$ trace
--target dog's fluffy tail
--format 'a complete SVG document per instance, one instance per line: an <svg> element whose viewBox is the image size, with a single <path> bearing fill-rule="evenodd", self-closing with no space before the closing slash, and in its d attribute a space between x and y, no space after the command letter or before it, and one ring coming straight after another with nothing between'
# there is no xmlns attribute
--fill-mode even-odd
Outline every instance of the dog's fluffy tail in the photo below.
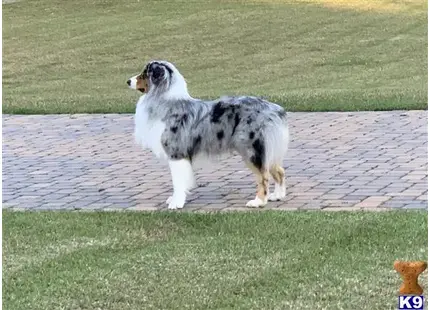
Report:
<svg viewBox="0 0 430 310"><path fill-rule="evenodd" d="M289 132L286 113L266 127L265 134L265 167L269 168L276 164L277 165L283 166L283 161L288 149L289 141Z"/></svg>

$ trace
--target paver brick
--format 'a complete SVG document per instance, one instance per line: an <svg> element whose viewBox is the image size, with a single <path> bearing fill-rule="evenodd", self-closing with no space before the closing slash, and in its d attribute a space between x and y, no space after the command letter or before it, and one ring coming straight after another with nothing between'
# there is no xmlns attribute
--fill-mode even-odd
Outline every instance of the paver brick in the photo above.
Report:
<svg viewBox="0 0 430 310"><path fill-rule="evenodd" d="M423 201L427 201L428 199L428 195L426 194L424 195L420 195L422 196L417 197L417 200Z"/></svg>
<svg viewBox="0 0 430 310"><path fill-rule="evenodd" d="M83 115L51 115L37 116L3 115L3 208L39 210L43 209L110 210L166 210L165 201L173 190L167 165L133 144L133 115ZM427 167L427 111L392 112L329 113L288 113L291 136L290 150L284 162L286 170L287 197L283 201L269 202L265 209L286 210L296 210L300 209L333 211L362 209L383 210L394 208L427 208ZM244 207L247 201L255 197L256 187L253 175L245 167L238 156L228 156L218 163L196 168L196 178L199 185L189 196L184 211L204 212L209 211L235 211L248 210Z"/></svg>
<svg viewBox="0 0 430 310"><path fill-rule="evenodd" d="M300 209L296 207L292 207L287 205L279 205L281 206L277 206L279 207L274 210L281 210L292 211L296 211Z"/></svg>
<svg viewBox="0 0 430 310"><path fill-rule="evenodd" d="M100 210L112 206L112 203L90 203L85 206L85 209Z"/></svg>
<svg viewBox="0 0 430 310"><path fill-rule="evenodd" d="M415 202L407 204L403 207L406 209L426 209L428 208L428 204L427 202L425 203L418 203Z"/></svg>
<svg viewBox="0 0 430 310"><path fill-rule="evenodd" d="M127 208L127 210L138 211L156 211L160 209L158 205L160 204L139 204L141 205L137 205Z"/></svg>
<svg viewBox="0 0 430 310"><path fill-rule="evenodd" d="M356 204L355 207L364 208L375 208L381 205L386 201L390 199L390 197L388 196L371 196Z"/></svg>

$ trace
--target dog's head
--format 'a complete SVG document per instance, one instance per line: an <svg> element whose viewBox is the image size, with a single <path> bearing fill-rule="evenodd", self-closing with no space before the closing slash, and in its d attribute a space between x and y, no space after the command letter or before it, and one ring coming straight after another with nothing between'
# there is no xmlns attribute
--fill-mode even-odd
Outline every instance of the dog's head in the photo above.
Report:
<svg viewBox="0 0 430 310"><path fill-rule="evenodd" d="M189 96L184 78L175 67L174 65L166 61L151 61L146 65L141 73L130 78L127 82L130 88L137 90L143 93L169 94L181 97L180 94L185 94Z"/></svg>

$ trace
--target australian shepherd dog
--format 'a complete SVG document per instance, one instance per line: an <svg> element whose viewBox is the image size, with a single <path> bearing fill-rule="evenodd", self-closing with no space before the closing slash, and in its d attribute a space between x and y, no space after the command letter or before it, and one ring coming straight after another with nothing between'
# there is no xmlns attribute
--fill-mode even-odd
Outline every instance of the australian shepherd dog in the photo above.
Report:
<svg viewBox="0 0 430 310"><path fill-rule="evenodd" d="M130 78L127 82L130 88L140 91L144 94L138 99L135 115L135 141L145 149L149 149L159 158L168 160L173 186L173 193L166 202L169 209L179 209L184 207L186 196L195 185L193 170L193 164L196 159L216 157L223 154L234 153L239 155L256 176L257 182L257 193L255 199L246 202L247 207L264 207L268 201L281 200L286 194L283 160L288 147L289 134L287 122L287 113L281 106L256 97L247 96L233 97L224 97L211 101L196 99L189 95L185 79L172 63L165 61L151 61L146 65L141 73ZM269 174L273 177L275 184L273 193L269 193Z"/></svg>

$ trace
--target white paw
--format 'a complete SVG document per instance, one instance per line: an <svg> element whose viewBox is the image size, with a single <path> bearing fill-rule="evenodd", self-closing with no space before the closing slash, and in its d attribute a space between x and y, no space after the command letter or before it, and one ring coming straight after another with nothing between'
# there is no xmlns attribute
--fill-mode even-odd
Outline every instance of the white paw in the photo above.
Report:
<svg viewBox="0 0 430 310"><path fill-rule="evenodd" d="M284 197L285 199L286 194L284 193L279 193L275 192L268 195L268 200L271 201L279 201L283 199Z"/></svg>
<svg viewBox="0 0 430 310"><path fill-rule="evenodd" d="M173 196L169 197L167 201L168 205L168 209L174 210L177 209L181 209L184 207L185 201L185 195L181 194L174 194Z"/></svg>
<svg viewBox="0 0 430 310"><path fill-rule="evenodd" d="M251 200L247 202L246 207L256 208L265 206L267 203L267 201L264 201L257 197L253 200Z"/></svg>
<svg viewBox="0 0 430 310"><path fill-rule="evenodd" d="M268 200L271 201L278 201L284 199L286 195L286 190L285 188L280 186L276 184L274 192L268 195Z"/></svg>

